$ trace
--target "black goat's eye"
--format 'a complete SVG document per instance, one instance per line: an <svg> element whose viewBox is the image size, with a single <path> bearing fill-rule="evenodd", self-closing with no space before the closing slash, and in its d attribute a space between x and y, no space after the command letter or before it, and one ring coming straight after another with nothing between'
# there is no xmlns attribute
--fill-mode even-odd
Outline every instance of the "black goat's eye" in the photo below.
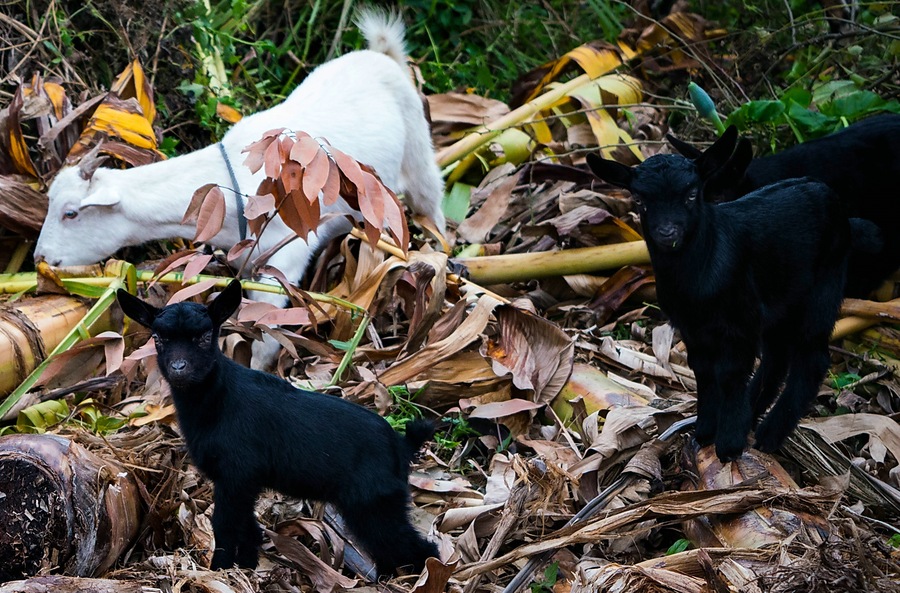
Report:
<svg viewBox="0 0 900 593"><path fill-rule="evenodd" d="M687 199L687 202L692 202L696 200L698 196L698 189L695 188L689 192Z"/></svg>
<svg viewBox="0 0 900 593"><path fill-rule="evenodd" d="M73 219L77 217L79 213L75 210L71 209L64 211L63 217L67 219Z"/></svg>
<svg viewBox="0 0 900 593"><path fill-rule="evenodd" d="M212 331L210 330L201 335L197 340L198 344L203 347L208 347L211 343L212 335Z"/></svg>
<svg viewBox="0 0 900 593"><path fill-rule="evenodd" d="M150 334L158 348L164 345L165 340L158 335L158 334L154 332L154 333Z"/></svg>

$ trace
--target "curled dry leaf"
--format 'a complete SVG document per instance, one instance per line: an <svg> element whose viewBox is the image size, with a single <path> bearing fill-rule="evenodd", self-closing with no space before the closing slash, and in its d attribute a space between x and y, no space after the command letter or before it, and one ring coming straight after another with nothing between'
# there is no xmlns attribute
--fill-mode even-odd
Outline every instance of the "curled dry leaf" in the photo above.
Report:
<svg viewBox="0 0 900 593"><path fill-rule="evenodd" d="M459 561L458 559L447 564L442 563L438 558L427 558L425 568L413 587L412 593L444 593L449 579L456 567Z"/></svg>
<svg viewBox="0 0 900 593"><path fill-rule="evenodd" d="M559 58L549 62L525 74L516 81L513 86L510 104L515 107L532 100L545 90L548 84L557 79L564 73L579 68L588 74L590 78L596 78L616 68L622 64L621 52L619 48L603 41L592 41L570 51Z"/></svg>
<svg viewBox="0 0 900 593"><path fill-rule="evenodd" d="M124 342L121 335L115 332L108 331L82 341L71 348L54 356L36 384L51 389L75 384L94 374L106 358L106 375L119 369L124 359Z"/></svg>
<svg viewBox="0 0 900 593"><path fill-rule="evenodd" d="M543 403L549 403L560 391L571 373L574 359L574 342L556 325L540 317L523 312L509 305L501 305L495 312L500 329L500 336L497 342L489 342L483 352L494 361L494 369L498 376L508 373L512 375L514 385L520 389L532 391L532 400Z"/></svg>
<svg viewBox="0 0 900 593"><path fill-rule="evenodd" d="M271 531L266 530L277 551L293 562L299 565L305 574L311 578L316 590L325 593L329 593L339 588L346 589L354 587L358 581L344 576L326 564L311 551L294 538Z"/></svg>
<svg viewBox="0 0 900 593"><path fill-rule="evenodd" d="M648 567L631 566L591 559L579 563L575 581L572 585L571 593L593 593L597 591L652 591L656 593L704 593L708 591L706 579L686 575L670 570Z"/></svg>
<svg viewBox="0 0 900 593"><path fill-rule="evenodd" d="M885 452L889 451L896 461L900 461L900 425L892 418L876 414L860 413L862 414L849 414L820 418L811 418L803 421L800 425L816 432L829 443L835 443L854 436L864 434L869 436L869 452L877 462L882 463L886 461Z"/></svg>
<svg viewBox="0 0 900 593"><path fill-rule="evenodd" d="M585 418L599 410L609 410L615 407L634 406L646 406L650 403L648 399L622 383L613 380L604 372L592 366L582 363L576 363L568 380L552 402L553 409L563 422L567 424L574 421L575 429L580 429Z"/></svg>

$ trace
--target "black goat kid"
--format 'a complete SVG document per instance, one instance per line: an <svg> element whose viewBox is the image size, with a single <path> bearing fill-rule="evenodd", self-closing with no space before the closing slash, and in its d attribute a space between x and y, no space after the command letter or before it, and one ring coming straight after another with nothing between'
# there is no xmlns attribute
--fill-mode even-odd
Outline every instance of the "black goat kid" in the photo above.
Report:
<svg viewBox="0 0 900 593"><path fill-rule="evenodd" d="M195 303L179 303L158 309L119 289L118 300L127 315L153 331L160 370L171 387L180 427L194 464L215 483L213 525L216 543L211 569L238 566L255 569L262 536L254 516L255 500L263 488L271 488L292 496L335 503L362 547L374 557L379 575L392 574L401 566L421 570L429 556L437 556L437 547L417 532L408 519L408 477L410 461L433 432L431 424L422 420L408 425L405 438L397 434L382 417L360 406L336 397L297 389L278 377L243 367L227 358L218 347L219 326L240 306L241 284L234 280L208 307Z"/></svg>
<svg viewBox="0 0 900 593"><path fill-rule="evenodd" d="M776 154L754 159L749 139L737 137L736 133L724 134L717 142L725 152L731 147L734 151L721 169L711 174L704 188L705 195L711 202L732 200L767 185L790 178L809 176L826 183L845 201L850 215L871 221L881 229L882 244L874 250L868 245L852 249L845 292L847 296L862 297L866 295L900 267L900 193L897 188L897 181L900 177L900 114L881 114L859 121L836 133L796 145ZM699 158L703 153L689 144L669 135L670 142L682 155L694 159Z"/></svg>
<svg viewBox="0 0 900 593"><path fill-rule="evenodd" d="M764 451L775 451L795 427L812 402L829 363L828 343L841 301L852 231L841 200L823 183L804 178L773 184L734 202L716 205L704 202L703 180L720 168L730 154L710 149L695 161L676 155L655 155L634 169L589 153L587 162L596 176L630 190L640 212L641 223L653 266L660 306L683 337L698 386L698 417L695 436L701 445L715 443L717 456L725 462L741 456L753 421L778 399L755 431L756 447ZM750 381L757 355L762 361Z"/></svg>

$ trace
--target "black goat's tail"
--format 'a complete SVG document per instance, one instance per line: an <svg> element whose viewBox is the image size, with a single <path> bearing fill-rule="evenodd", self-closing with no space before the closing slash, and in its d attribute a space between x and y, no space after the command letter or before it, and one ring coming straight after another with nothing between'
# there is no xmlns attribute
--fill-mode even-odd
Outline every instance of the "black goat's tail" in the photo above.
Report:
<svg viewBox="0 0 900 593"><path fill-rule="evenodd" d="M858 218L849 218L851 230L851 243L854 250L864 253L871 254L876 254L881 252L884 247L884 237L880 228L874 223L866 219Z"/></svg>
<svg viewBox="0 0 900 593"><path fill-rule="evenodd" d="M424 443L431 440L435 432L435 427L433 423L427 420L421 419L417 419L407 423L405 429L405 435L403 438L406 460L407 463L411 462L416 456Z"/></svg>

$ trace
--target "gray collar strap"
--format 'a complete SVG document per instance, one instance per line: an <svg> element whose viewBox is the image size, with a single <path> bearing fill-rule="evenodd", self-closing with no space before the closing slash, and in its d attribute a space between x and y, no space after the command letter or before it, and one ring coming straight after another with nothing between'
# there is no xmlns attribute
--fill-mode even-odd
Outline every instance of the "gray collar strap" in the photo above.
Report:
<svg viewBox="0 0 900 593"><path fill-rule="evenodd" d="M218 145L232 182L232 190L234 194L237 213L238 224L239 228L240 240L246 239L247 223L244 213L244 206L241 191L231 163L223 143L219 141Z"/></svg>

